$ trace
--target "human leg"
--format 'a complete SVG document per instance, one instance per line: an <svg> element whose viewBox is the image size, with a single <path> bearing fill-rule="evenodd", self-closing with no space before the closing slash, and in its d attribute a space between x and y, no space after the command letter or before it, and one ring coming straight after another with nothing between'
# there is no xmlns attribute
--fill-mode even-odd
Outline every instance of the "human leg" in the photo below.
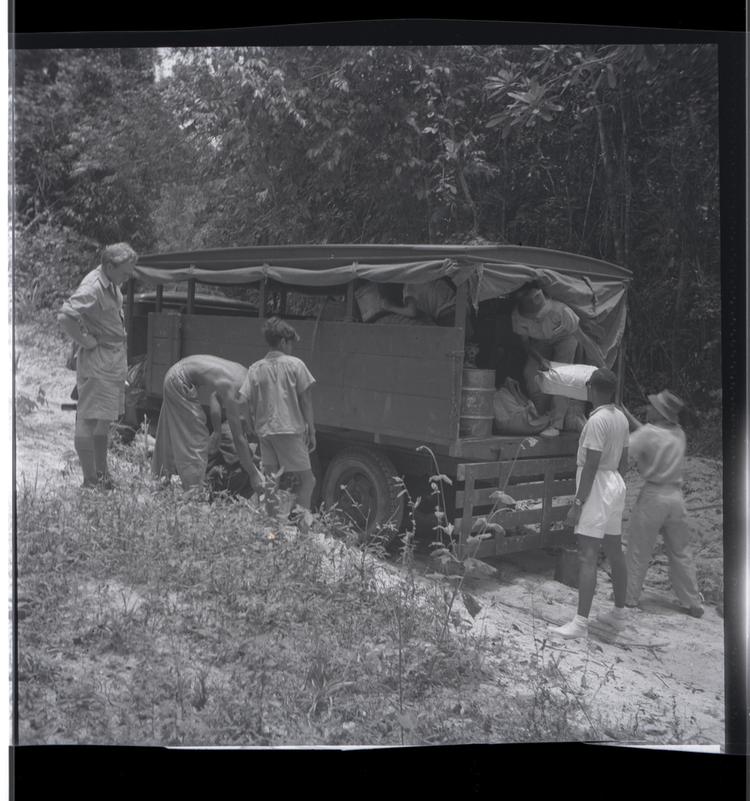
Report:
<svg viewBox="0 0 750 801"><path fill-rule="evenodd" d="M675 491L672 500L670 513L663 527L663 536L668 559L670 580L674 591L681 605L690 610L702 609L702 599L698 588L694 563L688 552L690 533L687 523L687 516L681 492Z"/></svg>
<svg viewBox="0 0 750 801"><path fill-rule="evenodd" d="M578 537L579 557L579 593L577 613L582 617L587 618L590 612L596 586L597 559L602 540L579 533Z"/></svg>
<svg viewBox="0 0 750 801"><path fill-rule="evenodd" d="M605 535L603 542L605 554L611 566L615 608L624 608L626 599L627 579L627 572L624 554L622 550L621 535Z"/></svg>
<svg viewBox="0 0 750 801"><path fill-rule="evenodd" d="M631 515L625 559L627 586L625 602L627 606L636 606L640 597L644 580L648 569L657 535L665 519L664 505L657 491L648 486L644 486L633 508Z"/></svg>
<svg viewBox="0 0 750 801"><path fill-rule="evenodd" d="M538 413L543 414L547 409L549 405L549 396L542 392L537 384L536 379L540 366L535 358L529 356L524 366L523 371L524 388L527 395L533 403Z"/></svg>
<svg viewBox="0 0 750 801"><path fill-rule="evenodd" d="M274 451L279 463L286 472L293 473L298 481L295 497L295 503L310 510L312 494L316 481L312 470L309 453L303 434L298 435L276 435L272 438Z"/></svg>
<svg viewBox="0 0 750 801"><path fill-rule="evenodd" d="M98 481L107 488L111 488L111 482L108 469L107 459L109 440L109 432L111 421L107 420L96 420L92 437L95 468Z"/></svg>
<svg viewBox="0 0 750 801"><path fill-rule="evenodd" d="M593 599L596 583L596 561L601 540L579 534L578 539L579 571L579 595L577 613L573 620L561 626L552 628L552 633L566 639L573 639L588 636L588 617Z"/></svg>
<svg viewBox="0 0 750 801"><path fill-rule="evenodd" d="M312 493L316 483L316 480L312 470L298 471L299 483L296 495L296 503L300 506L309 510L311 506Z"/></svg>
<svg viewBox="0 0 750 801"><path fill-rule="evenodd" d="M76 420L74 439L74 447L78 456L83 475L84 482L84 486L95 486L97 481L96 467L94 455L94 442L93 437L96 426L96 420L81 418L79 415Z"/></svg>

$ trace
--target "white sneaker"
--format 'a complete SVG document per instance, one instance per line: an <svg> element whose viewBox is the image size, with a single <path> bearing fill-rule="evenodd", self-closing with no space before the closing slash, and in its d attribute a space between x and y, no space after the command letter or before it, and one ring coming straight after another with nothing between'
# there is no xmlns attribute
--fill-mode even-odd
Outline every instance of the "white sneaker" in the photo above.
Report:
<svg viewBox="0 0 750 801"><path fill-rule="evenodd" d="M607 612L602 612L597 615L597 621L619 632L623 630L628 625L628 621L626 615L618 616L612 611Z"/></svg>
<svg viewBox="0 0 750 801"><path fill-rule="evenodd" d="M551 426L540 432L540 436L547 437L554 437L559 436L560 432L557 428Z"/></svg>
<svg viewBox="0 0 750 801"><path fill-rule="evenodd" d="M551 632L556 635L568 639L574 639L588 636L588 621L582 622L577 615L572 621L562 626L551 628Z"/></svg>

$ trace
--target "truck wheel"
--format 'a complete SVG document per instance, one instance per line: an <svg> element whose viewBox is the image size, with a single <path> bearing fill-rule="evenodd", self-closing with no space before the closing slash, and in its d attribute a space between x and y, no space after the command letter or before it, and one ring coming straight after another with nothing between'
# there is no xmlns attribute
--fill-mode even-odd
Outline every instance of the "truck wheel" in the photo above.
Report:
<svg viewBox="0 0 750 801"><path fill-rule="evenodd" d="M391 525L400 530L405 505L403 496L399 496L401 489L395 480L396 470L390 459L382 453L372 449L348 449L340 452L332 458L325 473L321 492L322 498L328 508L335 506L361 531L369 533L385 525Z"/></svg>

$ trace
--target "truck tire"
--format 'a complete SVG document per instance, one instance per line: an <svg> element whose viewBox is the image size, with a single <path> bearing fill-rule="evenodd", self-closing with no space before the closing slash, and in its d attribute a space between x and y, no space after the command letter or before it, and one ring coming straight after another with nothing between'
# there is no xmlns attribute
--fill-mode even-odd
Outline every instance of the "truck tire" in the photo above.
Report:
<svg viewBox="0 0 750 801"><path fill-rule="evenodd" d="M404 497L400 494L401 488L394 479L397 471L390 459L384 454L374 449L345 449L333 456L326 470L321 491L322 499L329 509L335 505L362 533L370 533L387 524L392 526L398 531L401 525L405 508ZM348 487L348 494L341 489L342 485Z"/></svg>

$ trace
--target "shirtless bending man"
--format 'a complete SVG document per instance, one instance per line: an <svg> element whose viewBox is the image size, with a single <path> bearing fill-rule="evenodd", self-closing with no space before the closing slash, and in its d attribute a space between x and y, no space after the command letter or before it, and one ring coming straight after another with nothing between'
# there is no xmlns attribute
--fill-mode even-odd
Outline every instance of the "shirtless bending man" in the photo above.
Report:
<svg viewBox="0 0 750 801"><path fill-rule="evenodd" d="M163 402L158 424L151 471L155 477L168 477L177 472L185 490L204 484L209 448L211 440L203 407L213 394L224 409L241 466L248 473L254 490L259 491L263 485L263 476L253 463L242 422L248 418L245 400L238 394L248 369L241 364L210 355L192 355L181 360L168 369L164 379Z"/></svg>

